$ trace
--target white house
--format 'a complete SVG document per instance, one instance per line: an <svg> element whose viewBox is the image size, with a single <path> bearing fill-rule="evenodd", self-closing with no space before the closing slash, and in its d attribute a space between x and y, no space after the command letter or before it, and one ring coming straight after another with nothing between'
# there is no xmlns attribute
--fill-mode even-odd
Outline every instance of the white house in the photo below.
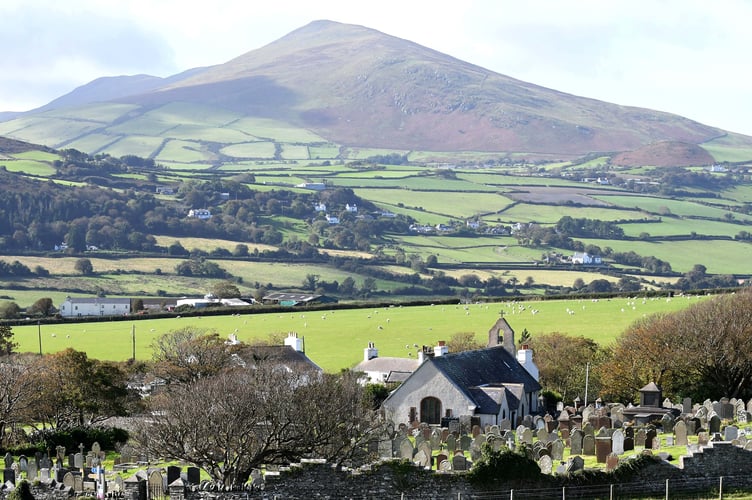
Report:
<svg viewBox="0 0 752 500"><path fill-rule="evenodd" d="M191 209L188 213L188 218L195 218L199 219L204 220L210 219L212 216L211 212L207 209Z"/></svg>
<svg viewBox="0 0 752 500"><path fill-rule="evenodd" d="M596 265L602 264L602 260L601 256L588 254L587 252L575 252L573 255L571 260L573 264Z"/></svg>
<svg viewBox="0 0 752 500"><path fill-rule="evenodd" d="M326 216L325 216L328 223L331 224L339 224L340 222L339 217L332 215L327 214Z"/></svg>
<svg viewBox="0 0 752 500"><path fill-rule="evenodd" d="M325 203L321 202L318 203L314 205L314 210L317 212L326 212L327 210L327 206Z"/></svg>
<svg viewBox="0 0 752 500"><path fill-rule="evenodd" d="M354 213L358 211L357 205L356 204L350 205L351 204L346 204L345 209L348 212Z"/></svg>
<svg viewBox="0 0 752 500"><path fill-rule="evenodd" d="M411 374L415 371L422 361L421 357L415 358L385 357L378 357L378 350L372 341L364 351L364 357L363 361L356 365L352 370L363 374L362 383L378 383L378 384L402 382Z"/></svg>
<svg viewBox="0 0 752 500"><path fill-rule="evenodd" d="M95 297L90 298L74 297L67 296L58 309L61 316L66 317L102 316L123 315L131 313L131 299L127 298L117 298Z"/></svg>

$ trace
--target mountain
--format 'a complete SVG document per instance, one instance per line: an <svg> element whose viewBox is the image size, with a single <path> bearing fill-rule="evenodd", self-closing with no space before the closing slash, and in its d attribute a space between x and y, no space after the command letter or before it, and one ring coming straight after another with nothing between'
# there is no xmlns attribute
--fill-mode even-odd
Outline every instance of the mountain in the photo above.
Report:
<svg viewBox="0 0 752 500"><path fill-rule="evenodd" d="M279 142L274 136L253 131L232 129L232 134L210 134L217 147L206 148L206 136L188 136L184 126L176 136L169 133L184 121L178 106L191 105L186 117L197 128L204 117L215 126L226 127L247 117L263 119L311 134L315 139L350 148L380 148L411 151L464 151L518 153L529 156L552 154L571 157L593 152L631 151L659 141L676 141L695 145L728 135L725 131L668 113L618 105L568 94L511 78L405 40L369 28L317 20L265 46L218 65L191 70L165 80L144 75L96 80L0 129L0 134L61 147L79 147L90 152L103 151L130 134L152 137L147 155L162 155L163 141L191 139L201 143L190 151L204 149L202 161L223 160L222 145L239 143L238 133ZM121 106L92 114L88 105L102 100ZM36 116L40 120L55 116L46 142L44 121L27 121ZM752 138L733 135L747 145L752 145ZM44 111L65 109L64 117L59 113L45 115ZM170 108L156 118L149 111ZM60 126L63 117L71 127ZM137 119L132 128L125 122ZM166 115L177 121L168 124ZM289 140L293 143L307 142L300 139Z"/></svg>

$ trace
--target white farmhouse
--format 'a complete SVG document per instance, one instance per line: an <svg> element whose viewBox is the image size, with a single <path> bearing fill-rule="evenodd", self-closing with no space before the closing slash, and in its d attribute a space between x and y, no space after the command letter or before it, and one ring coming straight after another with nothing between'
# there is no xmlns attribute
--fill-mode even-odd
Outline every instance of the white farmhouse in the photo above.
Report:
<svg viewBox="0 0 752 500"><path fill-rule="evenodd" d="M88 298L67 296L58 309L61 316L66 317L105 316L122 315L131 313L131 299L127 298L116 298L96 297Z"/></svg>

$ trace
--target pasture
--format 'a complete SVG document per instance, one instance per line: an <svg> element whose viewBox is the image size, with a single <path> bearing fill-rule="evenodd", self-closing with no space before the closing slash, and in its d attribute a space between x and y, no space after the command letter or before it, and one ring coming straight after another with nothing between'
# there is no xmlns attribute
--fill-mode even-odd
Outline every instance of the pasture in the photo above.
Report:
<svg viewBox="0 0 752 500"><path fill-rule="evenodd" d="M40 330L43 352L56 352L69 347L86 352L91 357L109 360L127 360L132 355L132 330L135 326L136 358L150 359L152 342L161 335L180 328L191 327L217 331L223 338L234 332L241 341L265 340L274 334L295 332L304 339L306 355L329 373L351 367L363 359L363 349L373 341L382 357L416 357L416 344L434 346L440 340L448 340L458 332L473 332L478 341L485 343L489 330L502 312L518 337L525 328L533 336L553 332L591 338L603 345L609 345L635 320L654 313L680 310L704 298L697 296L671 298L621 298L594 300L564 300L509 302L463 305L458 304L411 307L392 306L345 310L322 310L290 309L267 313L196 317L179 317L166 319L129 321L107 321L92 323L72 323L38 326L34 324L12 327L21 352L38 352Z"/></svg>

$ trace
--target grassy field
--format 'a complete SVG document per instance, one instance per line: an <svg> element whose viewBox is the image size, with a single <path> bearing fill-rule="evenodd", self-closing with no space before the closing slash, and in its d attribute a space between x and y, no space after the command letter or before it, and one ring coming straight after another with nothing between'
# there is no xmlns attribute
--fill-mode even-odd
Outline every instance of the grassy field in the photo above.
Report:
<svg viewBox="0 0 752 500"><path fill-rule="evenodd" d="M533 336L554 331L591 338L604 345L610 344L633 321L653 313L680 310L703 299L699 297L677 297L672 299L658 298L654 299L568 300L537 301L463 305L443 305L412 307L387 307L346 310L327 310L311 311L300 309L258 314L149 320L47 325L41 327L42 348L44 352L54 352L70 347L81 350L98 359L123 360L130 358L132 351L132 328L136 328L136 354L139 359L150 359L152 343L159 335L188 326L215 330L223 337L235 332L240 340L266 339L272 334L295 332L304 338L306 354L321 367L331 372L350 367L362 360L364 347L374 341L380 356L408 357L417 355L415 345L435 345L440 340L447 340L459 332L473 332L479 341L486 342L488 331L502 312L518 335L526 328ZM39 328L34 324L12 328L21 351L39 352Z"/></svg>

